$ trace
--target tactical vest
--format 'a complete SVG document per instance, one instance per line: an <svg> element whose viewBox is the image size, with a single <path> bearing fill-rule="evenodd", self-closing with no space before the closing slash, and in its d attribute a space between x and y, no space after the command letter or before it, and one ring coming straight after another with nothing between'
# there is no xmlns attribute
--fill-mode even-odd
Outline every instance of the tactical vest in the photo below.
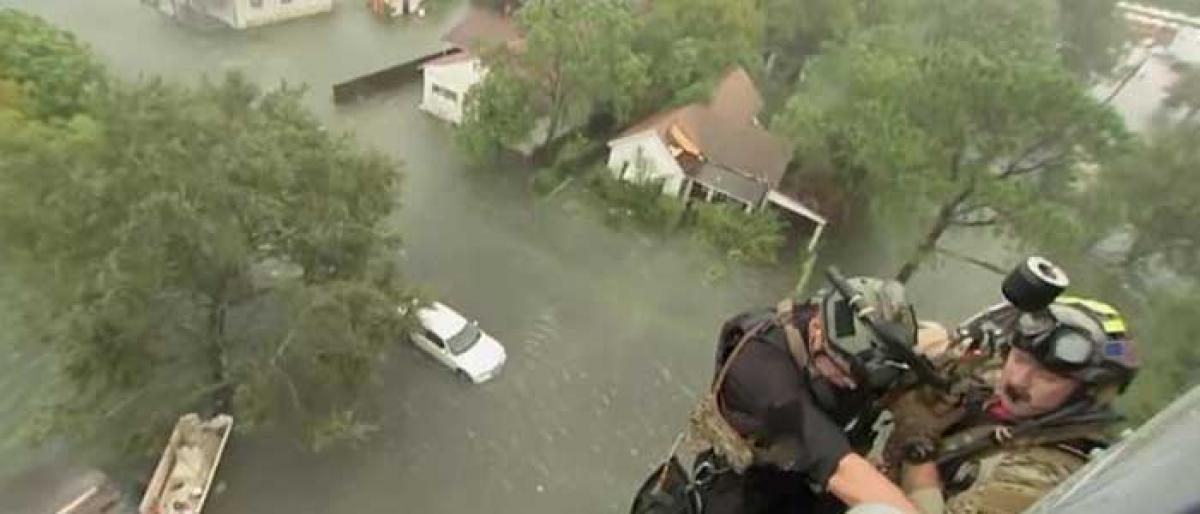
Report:
<svg viewBox="0 0 1200 514"><path fill-rule="evenodd" d="M996 424L981 425L962 430L943 438L938 449L944 453L954 452L987 439L989 444L976 452L940 466L946 494L960 509L949 512L1020 512L1023 508L1012 510L973 510L967 506L974 504L986 504L996 508L1023 502L1029 498L1036 499L1087 462L1093 450L1107 448L1109 440L1105 433L1106 423L1086 423L1045 428L1007 439L1003 437L1005 426Z"/></svg>
<svg viewBox="0 0 1200 514"><path fill-rule="evenodd" d="M712 385L693 410L689 419L691 447L697 450L709 449L726 460L734 470L741 472L752 465L766 465L787 471L793 463L788 460L795 452L796 441L784 440L780 441L760 440L740 434L729 422L720 402L720 391L731 364L735 361L742 348L749 344L763 344L771 346L791 357L788 340L804 341L802 329L793 323L795 305L788 299L781 302L774 311L767 309L743 313L725 323L720 334L720 349L716 361L716 371ZM814 359L806 352L801 372L806 374L806 382L817 406L837 422L845 425L847 413L859 410L852 405L864 402L850 402L824 377L837 371L818 367L818 359ZM837 366L826 361L819 363L828 366Z"/></svg>

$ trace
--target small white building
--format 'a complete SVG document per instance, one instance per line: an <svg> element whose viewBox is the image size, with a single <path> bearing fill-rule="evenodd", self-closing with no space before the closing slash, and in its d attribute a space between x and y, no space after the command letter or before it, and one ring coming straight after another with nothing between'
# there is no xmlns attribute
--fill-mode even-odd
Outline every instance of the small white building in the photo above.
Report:
<svg viewBox="0 0 1200 514"><path fill-rule="evenodd" d="M512 44L520 40L520 34L510 18L485 9L471 8L463 20L453 27L443 38L453 52L423 65L424 90L419 108L437 117L455 124L462 123L466 94L471 87L483 80L487 72L486 68L478 54L490 45Z"/></svg>
<svg viewBox="0 0 1200 514"><path fill-rule="evenodd" d="M333 11L333 0L142 0L154 5L160 10L170 16L181 18L195 14L212 18L220 21L233 28L245 29Z"/></svg>
<svg viewBox="0 0 1200 514"><path fill-rule="evenodd" d="M424 90L419 108L437 117L457 125L462 122L466 94L469 89L484 78L486 71L481 61L464 50L438 58L425 64L423 68L424 80Z"/></svg>
<svg viewBox="0 0 1200 514"><path fill-rule="evenodd" d="M211 14L221 19L234 28L242 29L265 25L318 14L330 12L333 8L333 0L209 0L209 3L223 4L223 8L219 10L210 10Z"/></svg>

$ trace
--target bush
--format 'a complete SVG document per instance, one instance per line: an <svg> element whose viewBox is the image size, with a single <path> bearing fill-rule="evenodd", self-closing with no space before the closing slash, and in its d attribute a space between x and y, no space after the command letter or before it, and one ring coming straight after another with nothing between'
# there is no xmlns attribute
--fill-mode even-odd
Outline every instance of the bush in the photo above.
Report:
<svg viewBox="0 0 1200 514"><path fill-rule="evenodd" d="M715 248L733 261L760 264L772 264L776 262L778 254L785 240L784 233L785 223L772 213L767 211L762 211L748 215L741 206L729 204L707 204L695 203L694 207L697 238Z"/></svg>
<svg viewBox="0 0 1200 514"><path fill-rule="evenodd" d="M594 151L594 143L583 135L576 133L568 138L556 151L551 165L537 169L531 179L531 188L536 194L544 196L554 191L566 181L579 174L580 164L589 153Z"/></svg>
<svg viewBox="0 0 1200 514"><path fill-rule="evenodd" d="M645 229L665 233L676 227L684 212L684 204L679 200L662 194L662 180L653 180L638 182L629 182L616 179L607 168L600 166L589 171L589 185L591 190L606 207L606 222L613 226L619 227L630 221Z"/></svg>
<svg viewBox="0 0 1200 514"><path fill-rule="evenodd" d="M555 167L544 167L538 169L534 172L530 181L530 187L535 194L542 196L546 196L561 184L566 178L565 174Z"/></svg>

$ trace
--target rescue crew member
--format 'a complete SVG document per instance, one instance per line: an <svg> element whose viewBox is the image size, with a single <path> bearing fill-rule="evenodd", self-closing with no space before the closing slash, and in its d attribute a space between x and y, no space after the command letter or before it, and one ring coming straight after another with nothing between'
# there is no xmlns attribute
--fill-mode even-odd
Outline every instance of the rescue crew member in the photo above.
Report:
<svg viewBox="0 0 1200 514"><path fill-rule="evenodd" d="M901 483L922 514L959 513L1016 514L1026 509L1087 462L1090 451L1107 445L1106 429L1121 418L1112 411L1111 404L1133 379L1138 367L1121 313L1105 302L1062 296L1040 313L1019 312L1010 306L994 306L958 332L969 335L953 346L960 351L989 336L978 328L982 324L1001 327L999 353L980 369L980 378L991 387L991 397L947 415L946 411L930 412L929 402L899 400L892 409L896 424L904 454ZM901 430L905 427L925 427L917 430Z"/></svg>
<svg viewBox="0 0 1200 514"><path fill-rule="evenodd" d="M916 511L901 489L854 450L862 447L861 441L850 441L846 434L870 399L857 357L873 344L838 293L828 292L797 306L787 299L774 311L744 313L727 322L721 332L711 397L715 405L708 411L693 415L693 426L715 448L699 457L694 471L706 514L732 514L842 512L848 506L870 503L891 505L904 512ZM915 334L917 321L900 283L857 277L849 281L880 317ZM741 453L747 456L740 467L732 456Z"/></svg>

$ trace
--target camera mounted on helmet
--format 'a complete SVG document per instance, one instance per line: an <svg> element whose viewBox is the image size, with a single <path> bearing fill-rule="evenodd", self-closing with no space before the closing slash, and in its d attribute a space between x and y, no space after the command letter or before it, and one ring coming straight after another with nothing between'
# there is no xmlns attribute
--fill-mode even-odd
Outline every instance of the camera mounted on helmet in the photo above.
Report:
<svg viewBox="0 0 1200 514"><path fill-rule="evenodd" d="M1006 277L1002 285L1002 292L1007 301L1019 311L1009 345L1029 353L1048 370L1077 379L1092 388L1114 385L1121 391L1132 381L1138 367L1132 344L1127 335L1124 321L1115 307L1099 301L1060 295L1070 283L1066 273L1044 258L1034 256L1029 258Z"/></svg>

